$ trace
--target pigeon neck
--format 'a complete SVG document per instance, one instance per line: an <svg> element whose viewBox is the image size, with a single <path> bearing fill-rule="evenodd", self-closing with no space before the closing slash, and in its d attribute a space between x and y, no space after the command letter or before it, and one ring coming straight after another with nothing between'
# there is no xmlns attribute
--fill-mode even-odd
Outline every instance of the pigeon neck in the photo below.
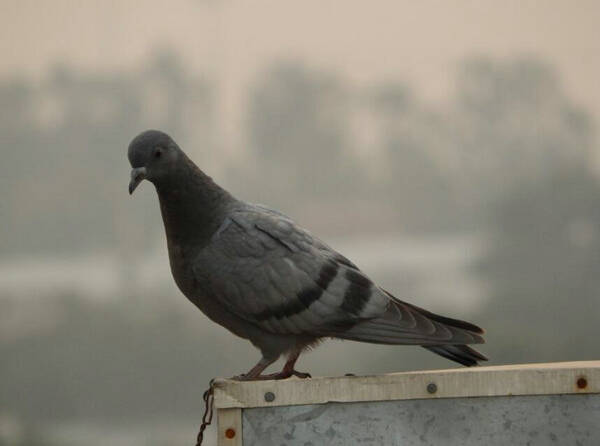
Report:
<svg viewBox="0 0 600 446"><path fill-rule="evenodd" d="M181 246L191 246L191 242L196 242L195 247L208 241L221 224L228 206L234 200L229 193L220 187L208 176L190 161L170 180L156 185L162 215L169 247L176 245Z"/></svg>

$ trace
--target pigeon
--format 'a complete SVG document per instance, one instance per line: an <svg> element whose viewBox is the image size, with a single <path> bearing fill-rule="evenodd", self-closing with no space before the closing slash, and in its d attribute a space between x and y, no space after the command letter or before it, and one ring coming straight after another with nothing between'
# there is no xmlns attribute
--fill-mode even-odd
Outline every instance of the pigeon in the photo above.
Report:
<svg viewBox="0 0 600 446"><path fill-rule="evenodd" d="M128 158L132 167L129 194L133 193L143 179L155 184L165 230L172 275L180 291L210 319L240 337L248 340L262 352L260 361L246 373L233 378L241 380L282 379L294 376L305 379L311 375L295 370L295 364L301 353L329 337L377 344L421 346L437 354L466 366L473 366L488 358L467 345L483 343L484 330L471 323L438 315L399 299L377 285L352 262L283 214L264 206L239 200L218 185L193 163L168 134L156 130L147 130L135 137L128 147ZM264 370L283 355L287 358L283 368L279 373L263 374Z"/></svg>

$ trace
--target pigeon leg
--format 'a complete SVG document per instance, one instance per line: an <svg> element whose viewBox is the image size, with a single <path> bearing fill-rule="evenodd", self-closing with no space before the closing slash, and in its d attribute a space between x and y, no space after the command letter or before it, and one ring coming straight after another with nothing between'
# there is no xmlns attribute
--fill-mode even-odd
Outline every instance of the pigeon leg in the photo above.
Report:
<svg viewBox="0 0 600 446"><path fill-rule="evenodd" d="M266 375L261 375L255 379L266 380L274 380L285 379L290 377L295 376L299 378L309 378L312 376L308 373L299 372L294 369L294 366L300 354L300 350L291 353L286 362L283 368L280 372Z"/></svg>
<svg viewBox="0 0 600 446"><path fill-rule="evenodd" d="M260 361L247 373L235 376L231 379L241 381L247 381L265 379L271 379L269 378L264 378L265 375L260 375L267 367L277 360L277 357L269 359L264 357L262 357Z"/></svg>
<svg viewBox="0 0 600 446"><path fill-rule="evenodd" d="M300 355L300 350L296 350L290 355L281 372L279 372L283 375L284 379L293 375L299 378L311 378L311 375L309 373L299 372L294 369L295 364L298 359Z"/></svg>
<svg viewBox="0 0 600 446"><path fill-rule="evenodd" d="M278 358L272 359L267 359L263 357L248 373L236 376L231 379L241 381L266 380L274 380L285 379L294 376L301 378L310 378L311 374L295 371L294 366L300 354L300 351L294 351L288 358L282 370L276 373L261 375L261 372L274 362Z"/></svg>

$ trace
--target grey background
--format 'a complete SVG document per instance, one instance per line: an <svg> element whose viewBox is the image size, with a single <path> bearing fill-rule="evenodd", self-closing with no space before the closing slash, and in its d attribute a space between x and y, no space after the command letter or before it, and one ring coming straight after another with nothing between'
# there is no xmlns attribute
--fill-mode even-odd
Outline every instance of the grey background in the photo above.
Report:
<svg viewBox="0 0 600 446"><path fill-rule="evenodd" d="M39 2L4 0L0 17L0 252L0 445L188 445L195 435L203 407L201 397L210 377L235 375L248 369L259 356L251 346L211 323L180 295L170 276L158 207L151 185L143 184L132 199L126 191L130 173L125 150L133 135L151 126L169 132L199 165L236 196L280 209L342 252L393 294L436 312L470 320L488 329L488 344L482 348L493 364L598 358L600 227L597 121L600 115L599 4L593 1L503 2L345 2L345 7L317 0L301 2L213 0L144 1ZM452 366L449 362L418 348L373 346L347 342L328 342L301 358L298 367L315 375L370 374Z"/></svg>

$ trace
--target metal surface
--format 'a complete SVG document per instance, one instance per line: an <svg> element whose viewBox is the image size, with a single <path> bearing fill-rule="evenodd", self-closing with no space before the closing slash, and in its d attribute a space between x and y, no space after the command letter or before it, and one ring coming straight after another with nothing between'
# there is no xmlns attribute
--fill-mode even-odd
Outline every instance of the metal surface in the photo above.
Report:
<svg viewBox="0 0 600 446"><path fill-rule="evenodd" d="M562 445L597 446L600 442L600 395L557 395L440 399L355 403L332 403L328 404L246 409L242 410L243 445L280 446L390 445L407 446L442 445L448 446L483 445L527 445L531 446Z"/></svg>
<svg viewBox="0 0 600 446"><path fill-rule="evenodd" d="M217 417L218 421L217 441L219 446L240 446L244 445L243 440L242 416L241 409L222 409L218 411Z"/></svg>
<svg viewBox="0 0 600 446"><path fill-rule="evenodd" d="M376 376L351 376L247 382L216 380L214 390L214 403L218 413L218 446L244 446L395 445L399 446L420 445L530 445L566 444L577 446L600 444L600 361L499 366L398 373Z"/></svg>
<svg viewBox="0 0 600 446"><path fill-rule="evenodd" d="M316 377L309 379L290 378L286 380L245 382L226 380L216 380L214 390L215 408L228 408L266 407L341 402L376 401L484 396L532 395L582 393L600 393L600 361L582 361L576 362L479 367L395 373L375 376ZM266 393L272 393L273 399L265 397Z"/></svg>

